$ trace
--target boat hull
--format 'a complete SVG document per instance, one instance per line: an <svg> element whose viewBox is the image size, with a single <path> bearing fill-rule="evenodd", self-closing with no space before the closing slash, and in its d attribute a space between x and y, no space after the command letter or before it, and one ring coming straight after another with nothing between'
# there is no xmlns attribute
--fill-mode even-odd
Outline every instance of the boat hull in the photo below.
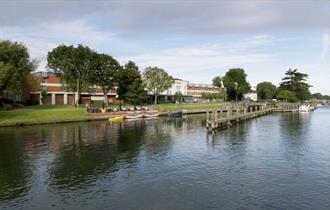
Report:
<svg viewBox="0 0 330 210"><path fill-rule="evenodd" d="M170 117L182 117L182 112L171 112L167 115Z"/></svg>
<svg viewBox="0 0 330 210"><path fill-rule="evenodd" d="M124 119L138 119L143 118L143 115L128 115L124 116Z"/></svg>
<svg viewBox="0 0 330 210"><path fill-rule="evenodd" d="M109 121L112 122L121 122L125 119L124 118L123 116L115 116L117 117L113 117L109 118Z"/></svg>

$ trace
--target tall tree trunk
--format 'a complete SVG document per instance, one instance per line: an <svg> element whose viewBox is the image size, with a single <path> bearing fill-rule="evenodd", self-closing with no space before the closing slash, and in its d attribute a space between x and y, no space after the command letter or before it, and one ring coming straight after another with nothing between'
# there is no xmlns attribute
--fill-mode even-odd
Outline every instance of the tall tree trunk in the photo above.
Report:
<svg viewBox="0 0 330 210"><path fill-rule="evenodd" d="M158 94L155 94L155 98L154 102L155 106L157 104L157 100Z"/></svg>
<svg viewBox="0 0 330 210"><path fill-rule="evenodd" d="M108 107L109 103L108 105L108 100L107 93L108 92L104 91L104 102L106 107Z"/></svg>
<svg viewBox="0 0 330 210"><path fill-rule="evenodd" d="M122 106L122 100L120 100L119 106L119 110L121 110Z"/></svg>
<svg viewBox="0 0 330 210"><path fill-rule="evenodd" d="M78 77L77 82L77 88L76 97L75 104L78 108L79 105L80 95L80 80Z"/></svg>

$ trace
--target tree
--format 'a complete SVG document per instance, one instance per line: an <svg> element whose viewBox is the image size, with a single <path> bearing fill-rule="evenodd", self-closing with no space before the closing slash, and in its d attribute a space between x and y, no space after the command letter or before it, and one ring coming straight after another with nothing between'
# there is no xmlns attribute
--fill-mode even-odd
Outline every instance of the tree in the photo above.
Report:
<svg viewBox="0 0 330 210"><path fill-rule="evenodd" d="M212 93L202 92L202 96L200 96L204 99L210 99L208 100L217 99L223 99L225 98L225 94L223 92L219 93Z"/></svg>
<svg viewBox="0 0 330 210"><path fill-rule="evenodd" d="M223 86L222 85L223 78L219 76L217 76L213 78L212 82L213 86L220 88L219 89Z"/></svg>
<svg viewBox="0 0 330 210"><path fill-rule="evenodd" d="M31 60L29 54L28 50L22 43L12 42L7 40L3 41L0 40L0 93L1 95L5 89L8 93L12 93L17 96L22 96L23 85L26 78L29 74L37 68L37 60Z"/></svg>
<svg viewBox="0 0 330 210"><path fill-rule="evenodd" d="M4 90L5 89L6 79L8 72L10 68L10 66L9 65L2 62L0 62L0 90Z"/></svg>
<svg viewBox="0 0 330 210"><path fill-rule="evenodd" d="M229 70L224 77L223 80L224 87L226 87L228 96L228 99L233 100L237 100L242 98L244 94L248 92L250 89L250 85L246 79L247 76L244 70L245 69L237 68L232 68L234 69L229 69Z"/></svg>
<svg viewBox="0 0 330 210"><path fill-rule="evenodd" d="M298 99L294 93L288 90L280 90L277 95L276 98L280 100L285 100L289 102L297 102L298 100Z"/></svg>
<svg viewBox="0 0 330 210"><path fill-rule="evenodd" d="M152 93L155 97L154 103L157 104L157 98L159 94L170 88L174 81L173 77L169 75L166 71L160 68L156 67L146 67L143 73L143 77L144 83L148 91Z"/></svg>
<svg viewBox="0 0 330 210"><path fill-rule="evenodd" d="M314 99L323 100L330 100L330 96L328 95L323 95L320 93L315 93L310 96Z"/></svg>
<svg viewBox="0 0 330 210"><path fill-rule="evenodd" d="M104 102L108 107L108 99L107 95L110 90L115 86L115 78L117 74L121 67L119 63L112 57L110 55L94 53L92 63L92 69L95 71L90 71L90 83L98 86L101 87L104 95Z"/></svg>
<svg viewBox="0 0 330 210"><path fill-rule="evenodd" d="M177 91L174 96L174 100L177 102L182 102L183 98L183 93L182 95L181 91Z"/></svg>
<svg viewBox="0 0 330 210"><path fill-rule="evenodd" d="M257 90L258 98L264 100L270 100L274 98L276 94L276 86L274 85L270 82L262 82L257 85Z"/></svg>
<svg viewBox="0 0 330 210"><path fill-rule="evenodd" d="M311 95L309 89L312 86L305 82L307 81L308 75L300 72L299 73L297 69L291 70L293 69L289 69L285 74L286 76L283 78L279 88L281 90L288 90L294 93L298 99L302 100L306 100L310 98Z"/></svg>
<svg viewBox="0 0 330 210"><path fill-rule="evenodd" d="M138 67L134 62L130 61L125 65L125 66L118 71L116 79L117 81L117 93L119 97L120 100L122 100L126 101L135 105L141 103L146 97L146 92L144 88L142 79L141 74Z"/></svg>
<svg viewBox="0 0 330 210"><path fill-rule="evenodd" d="M81 45L75 47L72 45L68 46L64 45L60 45L52 50L51 52L48 52L47 59L48 65L47 63L48 68L54 71L61 79L62 83L64 83L67 90L74 91L76 92L76 96L75 105L77 106L79 105L81 90L88 90L90 86L90 79L91 71L93 71L92 59L95 52L88 47Z"/></svg>

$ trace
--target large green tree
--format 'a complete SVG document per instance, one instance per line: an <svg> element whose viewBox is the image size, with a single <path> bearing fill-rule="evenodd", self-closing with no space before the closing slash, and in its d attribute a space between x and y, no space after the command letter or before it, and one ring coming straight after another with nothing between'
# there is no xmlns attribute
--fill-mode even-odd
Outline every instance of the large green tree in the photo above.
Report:
<svg viewBox="0 0 330 210"><path fill-rule="evenodd" d="M133 61L129 61L128 63L124 65L124 67L119 70L117 74L116 81L117 79L117 93L120 99L133 104L134 106L141 103L145 100L146 96L146 92L143 85L141 74L138 67Z"/></svg>
<svg viewBox="0 0 330 210"><path fill-rule="evenodd" d="M213 78L212 81L213 86L220 88L222 87L223 78L221 76L217 76Z"/></svg>
<svg viewBox="0 0 330 210"><path fill-rule="evenodd" d="M47 59L48 65L47 63L48 68L54 72L60 77L62 82L67 90L74 91L76 92L76 96L75 105L78 105L80 100L81 91L85 90L87 91L91 85L90 80L91 71L94 71L92 63L95 52L87 46L79 45L76 47L72 45L68 46L64 45L60 45L52 50L51 52L48 52Z"/></svg>
<svg viewBox="0 0 330 210"><path fill-rule="evenodd" d="M155 99L154 98L154 103L157 104L157 99L160 94L171 87L174 82L174 81L173 77L168 74L165 70L157 67L146 67L143 73L143 79L147 90L154 95Z"/></svg>
<svg viewBox="0 0 330 210"><path fill-rule="evenodd" d="M30 58L30 56L27 48L21 43L8 41L9 40L1 41L0 39L0 96L4 90L15 95L22 95L23 85L25 80L29 74L37 68L37 61Z"/></svg>
<svg viewBox="0 0 330 210"><path fill-rule="evenodd" d="M290 102L297 102L298 100L298 99L295 94L295 93L292 92L288 90L279 90L278 94L277 92L276 98L280 100L284 100Z"/></svg>
<svg viewBox="0 0 330 210"><path fill-rule="evenodd" d="M281 90L287 90L293 92L299 100L306 100L310 98L311 94L309 90L309 89L311 86L306 82L308 77L308 74L305 74L300 72L296 69L290 69L285 73L285 77L283 78L279 88Z"/></svg>
<svg viewBox="0 0 330 210"><path fill-rule="evenodd" d="M223 79L223 83L227 90L228 99L231 100L236 100L236 101L242 98L244 94L248 92L250 89L250 85L248 81L247 80L247 75L244 70L245 69L237 68L232 68L227 72Z"/></svg>
<svg viewBox="0 0 330 210"><path fill-rule="evenodd" d="M108 107L108 99L107 95L110 90L115 86L116 78L118 71L120 71L121 67L119 63L111 56L106 54L102 54L94 53L92 61L92 69L90 72L90 83L98 86L101 87L104 95L104 102Z"/></svg>
<svg viewBox="0 0 330 210"><path fill-rule="evenodd" d="M258 98L264 100L270 100L274 98L276 94L276 86L270 82L262 82L257 85L257 90Z"/></svg>

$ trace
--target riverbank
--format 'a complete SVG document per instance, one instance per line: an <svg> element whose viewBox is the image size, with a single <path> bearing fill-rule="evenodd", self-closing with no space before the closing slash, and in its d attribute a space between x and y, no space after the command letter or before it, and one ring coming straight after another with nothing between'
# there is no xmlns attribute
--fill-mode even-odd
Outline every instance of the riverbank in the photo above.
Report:
<svg viewBox="0 0 330 210"><path fill-rule="evenodd" d="M20 109L7 111L0 111L0 127L20 126L27 125L47 124L56 123L63 123L85 121L106 120L113 114L106 114L100 115L90 114L86 112L83 106L78 108L73 107L71 106L45 105L43 106L35 106L25 107ZM180 105L172 104L160 104L158 105L153 105L149 106L149 109L153 109L159 111L161 115L167 115L168 112L175 111L184 110L185 114L205 113L207 109L211 109L220 108L224 106L221 104L178 104Z"/></svg>
<svg viewBox="0 0 330 210"><path fill-rule="evenodd" d="M91 116L82 108L75 108L71 106L31 106L29 107L25 107L20 109L7 111L0 111L0 126L13 126L25 124L40 124L47 123L59 121L77 121L88 120Z"/></svg>

